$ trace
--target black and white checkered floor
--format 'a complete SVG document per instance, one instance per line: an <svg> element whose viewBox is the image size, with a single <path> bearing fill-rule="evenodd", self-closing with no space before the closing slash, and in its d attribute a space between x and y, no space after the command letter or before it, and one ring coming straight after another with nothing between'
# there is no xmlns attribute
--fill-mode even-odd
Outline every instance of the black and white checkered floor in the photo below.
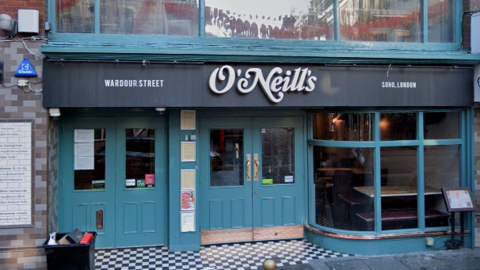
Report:
<svg viewBox="0 0 480 270"><path fill-rule="evenodd" d="M114 270L147 269L158 269L171 270L178 269L201 270L216 270L225 269L246 270L263 269L262 265L264 260L269 259L274 259L278 267L294 265L308 264L309 260L327 258L346 257L354 255L341 253L323 249L305 240L282 240L276 241L214 245L202 246L199 251L171 252L165 247L130 248L107 250L96 250L96 270L110 269Z"/></svg>

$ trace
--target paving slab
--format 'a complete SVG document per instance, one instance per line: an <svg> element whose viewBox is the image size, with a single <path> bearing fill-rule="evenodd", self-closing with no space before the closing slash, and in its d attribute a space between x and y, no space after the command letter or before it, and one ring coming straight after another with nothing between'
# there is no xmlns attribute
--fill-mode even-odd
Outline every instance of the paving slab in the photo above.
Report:
<svg viewBox="0 0 480 270"><path fill-rule="evenodd" d="M343 270L353 270L351 269L360 270L371 270L371 268L367 265L366 265L364 260L360 259L354 260L356 259L351 259L353 260L349 260L333 261L325 262L325 265L330 268L328 269Z"/></svg>
<svg viewBox="0 0 480 270"><path fill-rule="evenodd" d="M302 265L297 265L287 266L277 267L277 269L282 270L314 270L317 268L312 268L314 267L308 264L300 264Z"/></svg>
<svg viewBox="0 0 480 270"><path fill-rule="evenodd" d="M386 257L381 257L371 258L363 260L363 261L366 265L372 269L376 270L377 269L385 269L406 270L411 270L397 258L392 256L384 256Z"/></svg>

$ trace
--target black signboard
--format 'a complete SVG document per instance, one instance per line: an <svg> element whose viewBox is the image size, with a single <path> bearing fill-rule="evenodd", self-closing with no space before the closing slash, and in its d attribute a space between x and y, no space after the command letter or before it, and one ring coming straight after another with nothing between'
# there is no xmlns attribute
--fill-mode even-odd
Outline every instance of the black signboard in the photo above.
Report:
<svg viewBox="0 0 480 270"><path fill-rule="evenodd" d="M245 64L219 63L163 64L76 62L64 62L44 61L44 106L48 108L55 107L175 107L179 108L248 107L300 107L304 108L325 107L447 107L471 106L473 102L473 70L469 68L430 67L348 66L331 66L304 64Z"/></svg>

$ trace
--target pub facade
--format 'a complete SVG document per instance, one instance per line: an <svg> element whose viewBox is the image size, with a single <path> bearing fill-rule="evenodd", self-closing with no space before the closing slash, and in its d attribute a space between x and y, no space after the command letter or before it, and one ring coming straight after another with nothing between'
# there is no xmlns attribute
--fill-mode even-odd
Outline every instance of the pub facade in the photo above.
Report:
<svg viewBox="0 0 480 270"><path fill-rule="evenodd" d="M49 0L49 17L52 27L48 42L40 50L46 57L43 63L43 106L49 110L51 126L57 129L49 143L59 146L51 154L58 162L58 173L50 176L51 199L59 203L51 206L49 214L57 217L53 225L60 231L96 231L98 248L163 245L173 251L197 250L204 244L303 238L328 249L357 254L375 254L442 249L449 236L450 226L441 188L469 187L474 191L474 120L473 67L480 62L480 57L461 49L461 23L464 7L460 1L303 1L280 3L265 0L238 4L234 1L134 1L79 1L75 3ZM475 247L475 215L469 212L466 217L465 247Z"/></svg>

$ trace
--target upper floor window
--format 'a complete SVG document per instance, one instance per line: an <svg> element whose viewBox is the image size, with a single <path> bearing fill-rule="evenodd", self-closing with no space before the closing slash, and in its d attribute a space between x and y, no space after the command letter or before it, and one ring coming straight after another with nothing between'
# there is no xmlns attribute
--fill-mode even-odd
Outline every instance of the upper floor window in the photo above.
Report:
<svg viewBox="0 0 480 270"><path fill-rule="evenodd" d="M95 4L99 1L99 23L100 27L99 32L102 34L127 34L146 35L150 34L161 35L169 35L198 36L199 12L199 6L198 1L194 0L99 0L82 0L78 1L64 0L57 0L56 13L57 11L57 31L69 33L95 33Z"/></svg>
<svg viewBox="0 0 480 270"><path fill-rule="evenodd" d="M56 0L56 16L57 32L76 33L125 34L148 35L146 34L263 39L322 40L393 42L410 42L451 43L455 42L455 15L456 5L454 0L428 0L427 5L423 6L424 0L300 0L296 1L286 0L109 0ZM200 16L203 5L205 13ZM99 26L95 27L96 21Z"/></svg>

